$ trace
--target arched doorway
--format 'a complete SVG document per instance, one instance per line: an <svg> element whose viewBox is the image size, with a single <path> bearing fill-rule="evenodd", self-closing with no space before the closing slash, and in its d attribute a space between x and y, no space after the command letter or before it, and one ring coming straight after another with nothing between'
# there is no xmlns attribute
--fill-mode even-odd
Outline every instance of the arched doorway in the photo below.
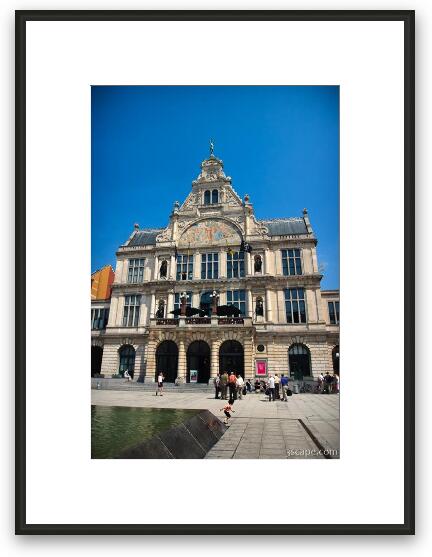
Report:
<svg viewBox="0 0 432 557"><path fill-rule="evenodd" d="M239 373L244 378L244 357L243 346L237 341L233 340L229 340L222 343L219 350L219 370L221 373L225 372L234 372L235 374Z"/></svg>
<svg viewBox="0 0 432 557"><path fill-rule="evenodd" d="M333 370L338 376L339 374L339 370L340 352L339 345L337 345L333 348L332 353Z"/></svg>
<svg viewBox="0 0 432 557"><path fill-rule="evenodd" d="M170 340L162 342L157 348L156 353L156 364L155 381L157 381L157 377L160 372L162 372L165 378L165 382L174 383L177 376L178 356L178 348L175 342Z"/></svg>
<svg viewBox="0 0 432 557"><path fill-rule="evenodd" d="M103 352L103 348L99 346L92 346L91 349L91 377L93 377L100 374L101 370Z"/></svg>
<svg viewBox="0 0 432 557"><path fill-rule="evenodd" d="M289 355L289 364L290 374L291 378L298 380L303 380L303 376L310 376L311 374L310 354L309 350L305 345L301 344L293 344L289 349L288 353Z"/></svg>
<svg viewBox="0 0 432 557"><path fill-rule="evenodd" d="M119 350L119 373L123 376L126 370L128 370L130 376L133 377L134 373L135 359L135 348L131 345L123 345Z"/></svg>
<svg viewBox="0 0 432 557"><path fill-rule="evenodd" d="M190 370L198 370L198 383L208 383L210 376L210 347L205 341L199 340L200 341L195 341L190 344L187 351L187 374L186 381L190 383Z"/></svg>

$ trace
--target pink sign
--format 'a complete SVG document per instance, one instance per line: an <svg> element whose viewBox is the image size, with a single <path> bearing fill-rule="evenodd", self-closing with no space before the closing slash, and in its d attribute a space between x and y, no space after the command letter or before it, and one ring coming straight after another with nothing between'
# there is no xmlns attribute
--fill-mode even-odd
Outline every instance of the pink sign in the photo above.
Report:
<svg viewBox="0 0 432 557"><path fill-rule="evenodd" d="M256 360L256 375L259 376L266 376L267 374L267 361L265 360Z"/></svg>

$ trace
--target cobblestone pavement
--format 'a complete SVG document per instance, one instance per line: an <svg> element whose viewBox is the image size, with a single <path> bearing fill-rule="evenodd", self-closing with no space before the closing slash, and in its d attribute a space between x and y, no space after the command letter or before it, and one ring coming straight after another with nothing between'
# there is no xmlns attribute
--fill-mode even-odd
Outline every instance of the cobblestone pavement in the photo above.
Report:
<svg viewBox="0 0 432 557"><path fill-rule="evenodd" d="M265 459L298 458L325 458L323 450L333 458L339 458L339 395L300 394L289 397L288 402L279 401L271 402L262 394L249 394L241 400L237 400L234 405L234 413L228 430L209 452L205 458ZM110 406L121 406L194 409L207 409L220 418L224 419L222 408L224 401L217 400L208 393L165 393L163 397L155 396L153 392L91 390L91 404Z"/></svg>

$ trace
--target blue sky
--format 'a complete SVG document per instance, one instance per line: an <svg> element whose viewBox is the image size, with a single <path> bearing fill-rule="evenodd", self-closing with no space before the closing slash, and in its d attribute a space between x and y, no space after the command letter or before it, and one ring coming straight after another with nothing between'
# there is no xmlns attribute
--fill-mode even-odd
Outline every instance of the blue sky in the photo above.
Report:
<svg viewBox="0 0 432 557"><path fill-rule="evenodd" d="M258 218L301 216L304 206L308 209L312 225L318 240L318 258L324 269L323 288L339 288L339 88L314 86L250 87L175 87L94 86L92 93L92 272L110 262L115 267L115 251L131 234L135 221L143 227L166 227L174 200L183 202L200 170L199 165L209 154L209 138L215 138L215 155L223 160L226 174L232 177L233 187L242 198L248 192Z"/></svg>

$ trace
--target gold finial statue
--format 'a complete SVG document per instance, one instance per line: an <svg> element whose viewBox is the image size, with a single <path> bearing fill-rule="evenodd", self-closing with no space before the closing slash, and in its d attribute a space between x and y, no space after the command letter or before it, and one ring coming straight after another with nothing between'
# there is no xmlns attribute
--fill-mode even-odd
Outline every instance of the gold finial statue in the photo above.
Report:
<svg viewBox="0 0 432 557"><path fill-rule="evenodd" d="M212 139L210 139L210 155L211 157L214 153L214 140Z"/></svg>

